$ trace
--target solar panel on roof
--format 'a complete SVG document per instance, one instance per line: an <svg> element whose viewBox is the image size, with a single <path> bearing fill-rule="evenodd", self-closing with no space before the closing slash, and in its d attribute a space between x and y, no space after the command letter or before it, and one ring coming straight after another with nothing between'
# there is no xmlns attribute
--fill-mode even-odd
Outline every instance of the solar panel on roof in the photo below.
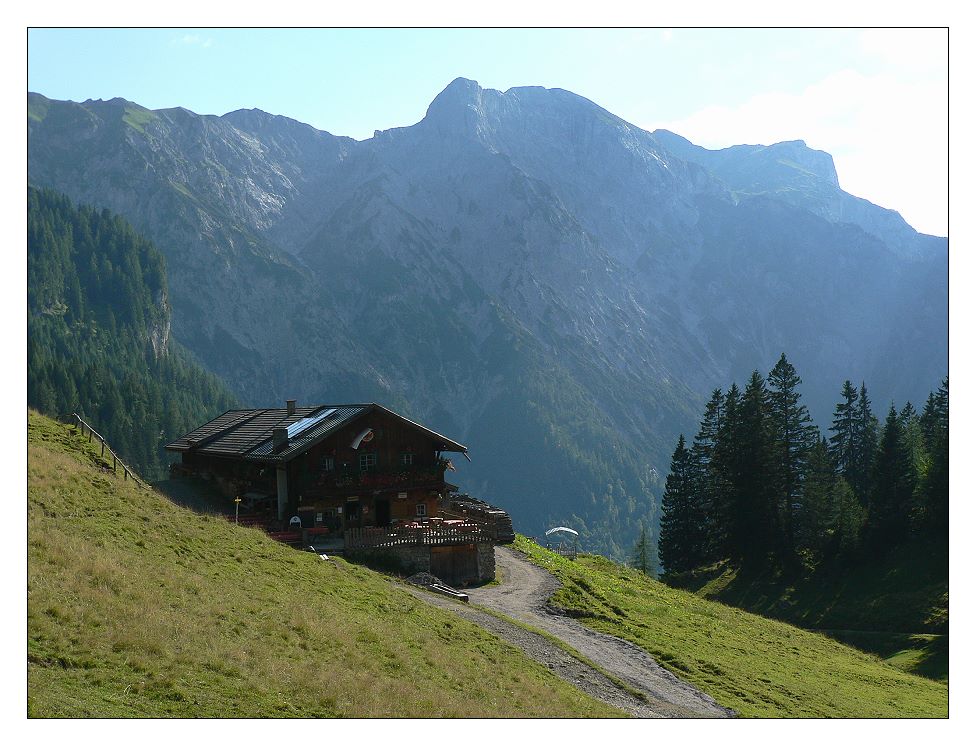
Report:
<svg viewBox="0 0 976 746"><path fill-rule="evenodd" d="M287 431L289 440L293 438L317 424L336 412L337 408L331 408L320 413L314 416L304 418L295 422L288 426Z"/></svg>

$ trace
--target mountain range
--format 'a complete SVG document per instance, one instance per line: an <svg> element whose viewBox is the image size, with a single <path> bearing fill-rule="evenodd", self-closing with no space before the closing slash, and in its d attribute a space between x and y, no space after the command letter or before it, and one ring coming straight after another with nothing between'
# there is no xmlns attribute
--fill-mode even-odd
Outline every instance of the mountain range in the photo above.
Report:
<svg viewBox="0 0 976 746"><path fill-rule="evenodd" d="M248 406L279 406L286 397L305 403L379 401L467 444L474 462L458 466L461 487L510 511L520 532L537 535L555 523L577 527L590 547L618 556L626 553L642 523L653 529L671 451L679 433L691 435L710 390L770 369L784 351L804 379L804 401L825 428L844 379L866 382L875 404L922 402L948 370L948 240L916 233L899 215L841 190L832 157L799 141L706 150L667 130L648 133L568 90L525 87L498 92L458 78L433 100L423 121L357 141L257 109L212 116L177 109L149 110L126 100L63 102L28 94L28 183L122 215L166 257L173 336Z"/></svg>

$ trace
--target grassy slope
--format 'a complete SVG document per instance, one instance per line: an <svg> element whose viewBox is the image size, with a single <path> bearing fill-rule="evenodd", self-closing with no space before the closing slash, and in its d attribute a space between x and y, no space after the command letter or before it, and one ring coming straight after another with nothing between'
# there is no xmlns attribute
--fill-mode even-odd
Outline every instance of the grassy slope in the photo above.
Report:
<svg viewBox="0 0 976 746"><path fill-rule="evenodd" d="M598 556L582 556L575 562L562 558L519 536L516 546L559 577L563 584L552 600L594 629L627 639L644 648L671 671L697 686L723 704L748 717L946 717L948 713L948 689L946 685L900 671L873 656L845 646L825 636L700 598L691 592L671 588L647 576Z"/></svg>
<svg viewBox="0 0 976 746"><path fill-rule="evenodd" d="M700 596L828 634L846 643L880 656L899 668L944 682L948 682L948 582L944 556L921 545L903 547L889 556L852 566L833 577L805 577L790 581L777 576L746 576L724 564L677 576L669 580L671 585L693 591Z"/></svg>
<svg viewBox="0 0 976 746"><path fill-rule="evenodd" d="M327 562L271 541L261 533L179 508L155 492L140 488L99 467L98 455L64 425L28 412L28 711L31 716L167 716L530 717L609 716L621 714L562 682L514 648L477 627L419 601L374 572L338 560Z"/></svg>

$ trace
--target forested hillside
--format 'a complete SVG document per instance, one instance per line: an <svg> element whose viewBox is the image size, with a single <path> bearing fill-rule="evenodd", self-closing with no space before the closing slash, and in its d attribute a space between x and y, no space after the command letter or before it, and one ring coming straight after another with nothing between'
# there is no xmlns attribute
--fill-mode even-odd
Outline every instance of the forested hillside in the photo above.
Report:
<svg viewBox="0 0 976 746"><path fill-rule="evenodd" d="M203 370L169 335L170 320L165 263L161 254L123 219L104 210L73 206L68 198L48 190L28 189L28 404L51 416L64 416L76 411L108 439L123 459L148 479L163 476L165 461L162 445L235 404L233 397L216 377Z"/></svg>
<svg viewBox="0 0 976 746"><path fill-rule="evenodd" d="M910 401L897 410L892 402L882 423L875 415L866 386L844 381L827 438L814 424L797 391L801 379L784 355L765 379L757 370L742 391L736 384L713 393L692 443L679 436L662 502L660 561L670 582L745 608L820 630L871 633L876 637L855 636L853 644L883 647L889 643L876 635L945 635L948 631L949 378L929 395L920 413ZM928 663L935 676L947 675L947 641L930 638L922 641L945 660L944 664Z"/></svg>
<svg viewBox="0 0 976 746"><path fill-rule="evenodd" d="M756 370L743 390L733 383L725 394L716 389L708 403L699 430L690 449L682 435L675 450L664 496L660 547L661 563L667 572L681 572L727 558L745 567L777 566L789 570L801 563L815 566L842 564L866 555L877 555L914 540L922 540L935 551L948 552L948 377L929 396L920 414L909 401L898 412L892 402L882 425L874 415L866 387L844 382L828 439L820 434L798 392L799 376L784 354L766 379Z"/></svg>

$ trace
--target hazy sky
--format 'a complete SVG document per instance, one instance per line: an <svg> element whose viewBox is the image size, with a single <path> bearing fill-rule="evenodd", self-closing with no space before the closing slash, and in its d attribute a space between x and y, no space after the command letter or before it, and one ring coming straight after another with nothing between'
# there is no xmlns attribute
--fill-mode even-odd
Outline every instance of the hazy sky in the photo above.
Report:
<svg viewBox="0 0 976 746"><path fill-rule="evenodd" d="M479 29L339 29L335 30L175 29L33 29L28 32L28 89L56 99L125 98L151 108L182 106L201 114L222 114L235 109L255 107L297 119L335 134L368 139L374 130L413 124L421 119L433 97L459 75L500 90L525 85L565 88L588 98L630 122L647 129L666 127L708 148L796 139L833 154L842 188L899 212L920 231L946 236L948 204L948 31L928 29L909 30Z"/></svg>

